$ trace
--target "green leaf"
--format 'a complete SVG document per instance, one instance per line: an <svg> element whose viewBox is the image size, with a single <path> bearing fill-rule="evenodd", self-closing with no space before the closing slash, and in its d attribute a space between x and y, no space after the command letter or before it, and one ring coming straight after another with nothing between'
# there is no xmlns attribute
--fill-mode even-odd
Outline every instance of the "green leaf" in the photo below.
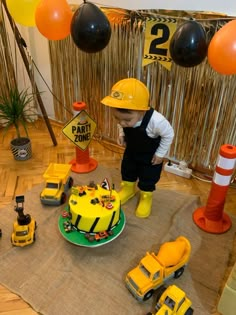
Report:
<svg viewBox="0 0 236 315"><path fill-rule="evenodd" d="M30 109L28 105L34 100L35 94L33 93L28 93L28 89L20 91L16 88L12 88L9 92L4 94L0 96L0 119L3 120L4 130L4 135L8 131L10 127L14 126L18 138L21 137L20 130L20 126L22 126L24 130L27 137L28 137L28 133L27 124L29 122L33 122L34 120L35 112Z"/></svg>

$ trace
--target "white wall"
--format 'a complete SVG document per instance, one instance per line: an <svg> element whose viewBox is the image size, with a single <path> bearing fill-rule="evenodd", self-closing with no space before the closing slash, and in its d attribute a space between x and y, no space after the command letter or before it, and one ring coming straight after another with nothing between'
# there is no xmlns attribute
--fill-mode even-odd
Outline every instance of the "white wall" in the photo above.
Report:
<svg viewBox="0 0 236 315"><path fill-rule="evenodd" d="M186 0L147 0L143 1L139 0L106 0L100 0L99 2L91 0L96 5L112 7L117 7L127 9L164 9L196 11L207 11L224 13L232 16L236 16L236 1L234 0L223 1L219 0L200 0L196 1ZM51 80L48 45L48 40L39 33L36 27L26 27L18 25L20 31L27 44L30 53L41 73L44 79L51 88ZM44 92L41 96L49 117L54 118L53 101L52 97L42 79L35 71L37 85L40 91ZM69 0L68 3L73 4L80 4L84 1L76 0Z"/></svg>
<svg viewBox="0 0 236 315"><path fill-rule="evenodd" d="M102 0L96 1L90 0L98 5L104 6L124 8L129 9L164 9L179 10L202 11L218 12L227 14L228 15L236 16L236 1L234 0L223 1L221 0L161 0L144 0L146 1L140 0ZM69 3L80 4L84 1L76 0L68 0Z"/></svg>

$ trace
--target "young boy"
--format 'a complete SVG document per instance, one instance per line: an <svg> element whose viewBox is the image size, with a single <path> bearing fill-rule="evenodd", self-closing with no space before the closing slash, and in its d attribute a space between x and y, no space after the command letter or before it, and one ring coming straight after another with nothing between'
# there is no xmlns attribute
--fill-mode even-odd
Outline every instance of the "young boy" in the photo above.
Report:
<svg viewBox="0 0 236 315"><path fill-rule="evenodd" d="M136 216L144 218L150 216L152 205L152 193L155 189L155 185L159 181L163 163L163 158L167 153L174 137L174 132L172 127L165 117L155 110L149 107L149 92L146 86L140 81L134 78L129 78L118 81L112 88L111 94L102 99L101 103L112 108L112 113L118 124L119 135L117 144L126 146L123 157L121 167L122 182L121 183L121 189L119 193L121 204L125 203L136 194L136 182L138 181L137 185L140 190L140 197L138 206L136 210Z"/></svg>

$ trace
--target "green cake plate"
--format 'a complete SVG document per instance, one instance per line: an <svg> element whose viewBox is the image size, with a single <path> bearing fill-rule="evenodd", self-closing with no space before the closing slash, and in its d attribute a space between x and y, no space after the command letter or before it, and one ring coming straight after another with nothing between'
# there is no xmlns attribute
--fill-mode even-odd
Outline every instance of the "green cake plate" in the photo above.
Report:
<svg viewBox="0 0 236 315"><path fill-rule="evenodd" d="M104 245L112 241L118 237L124 229L126 221L124 213L122 209L121 208L120 215L120 219L119 221L106 236L102 235L99 237L98 233L90 233L88 238L87 233L80 231L75 228L70 229L70 231L66 231L65 225L68 220L68 219L65 215L67 211L67 210L68 209L64 210L64 215L60 215L58 222L59 231L66 240L74 244L79 246L90 247L96 247ZM97 239L96 241L95 236L95 234Z"/></svg>

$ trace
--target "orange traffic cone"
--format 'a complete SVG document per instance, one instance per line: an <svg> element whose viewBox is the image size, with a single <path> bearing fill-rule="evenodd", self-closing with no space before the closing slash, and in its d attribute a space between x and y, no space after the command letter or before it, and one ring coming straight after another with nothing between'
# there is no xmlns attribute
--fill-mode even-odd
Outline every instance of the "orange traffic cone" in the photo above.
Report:
<svg viewBox="0 0 236 315"><path fill-rule="evenodd" d="M92 171L96 168L98 164L97 161L89 156L89 148L84 149L86 150L81 150L80 148L76 147L76 157L70 162L72 165L71 170L76 173L87 173ZM83 102L76 102L73 104L73 108L75 112L79 112L86 109L86 104Z"/></svg>
<svg viewBox="0 0 236 315"><path fill-rule="evenodd" d="M206 207L201 207L195 210L193 214L193 219L196 224L202 229L207 232L212 233L218 234L223 233L229 230L232 224L230 218L227 214L223 212L225 200L228 188L230 184L231 178L234 171L236 159L236 146L226 144L221 146L212 182L211 190L208 199Z"/></svg>

